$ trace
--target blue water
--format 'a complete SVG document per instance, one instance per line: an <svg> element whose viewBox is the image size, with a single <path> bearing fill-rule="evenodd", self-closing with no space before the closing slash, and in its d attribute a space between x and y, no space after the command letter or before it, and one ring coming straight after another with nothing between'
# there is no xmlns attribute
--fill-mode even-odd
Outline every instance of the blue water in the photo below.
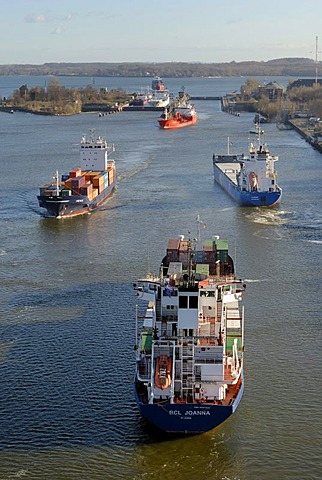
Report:
<svg viewBox="0 0 322 480"><path fill-rule="evenodd" d="M322 418L320 412L319 366L321 362L321 303L322 271L321 156L293 131L279 131L274 124L265 125L265 135L272 153L280 156L277 168L284 196L281 206L273 210L242 209L213 181L212 154L225 152L228 135L236 152L246 151L253 114L244 113L238 118L222 112L218 101L198 101L198 125L175 131L163 131L157 128L156 112L124 112L99 118L95 113L68 117L43 117L20 113L12 115L0 113L1 170L0 289L0 480L19 478L55 480L75 479L220 479L224 480L321 479ZM238 274L246 281L245 307L246 311L245 393L236 414L216 430L200 436L179 439L158 434L141 418L135 405L132 384L134 370L135 296L131 284L148 271L157 272L168 238L194 231L197 214L207 226L203 233L204 238L217 234L228 239ZM50 180L57 168L64 173L77 165L78 156L72 148L91 127L115 143L119 189L99 211L83 217L59 221L45 218L36 198L39 186ZM217 96L239 88L245 79L168 79L170 89L185 85L188 94ZM142 79L108 79L99 80L125 89L142 87ZM18 86L36 80L2 77L0 87L5 81Z"/></svg>

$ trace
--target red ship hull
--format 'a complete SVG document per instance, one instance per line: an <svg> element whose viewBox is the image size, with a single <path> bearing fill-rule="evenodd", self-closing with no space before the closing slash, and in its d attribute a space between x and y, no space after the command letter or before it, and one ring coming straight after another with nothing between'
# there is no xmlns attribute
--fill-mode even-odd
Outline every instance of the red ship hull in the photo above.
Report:
<svg viewBox="0 0 322 480"><path fill-rule="evenodd" d="M180 117L178 118L158 119L158 121L160 128L165 129L174 129L184 127L198 123L197 122L197 116L195 115L189 118Z"/></svg>

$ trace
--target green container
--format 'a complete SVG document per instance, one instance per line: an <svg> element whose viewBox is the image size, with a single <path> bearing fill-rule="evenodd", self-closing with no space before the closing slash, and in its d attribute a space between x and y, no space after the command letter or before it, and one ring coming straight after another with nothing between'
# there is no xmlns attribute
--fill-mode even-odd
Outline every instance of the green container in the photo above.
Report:
<svg viewBox="0 0 322 480"><path fill-rule="evenodd" d="M232 352L233 345L234 343L234 339L237 338L237 346L238 350L241 349L242 345L241 331L228 331L226 335L226 352Z"/></svg>
<svg viewBox="0 0 322 480"><path fill-rule="evenodd" d="M152 348L152 331L150 330L144 330L146 331L142 331L141 338L140 352L144 351L148 353L150 353Z"/></svg>
<svg viewBox="0 0 322 480"><path fill-rule="evenodd" d="M196 274L200 274L209 275L209 265L207 264L197 264L196 267Z"/></svg>
<svg viewBox="0 0 322 480"><path fill-rule="evenodd" d="M228 258L228 240L216 239L216 261L218 260L221 262L227 262Z"/></svg>
<svg viewBox="0 0 322 480"><path fill-rule="evenodd" d="M211 247L212 249L214 242L213 240L205 240L204 243L204 247Z"/></svg>
<svg viewBox="0 0 322 480"><path fill-rule="evenodd" d="M220 239L216 239L216 246L217 250L228 250L228 241L226 240Z"/></svg>

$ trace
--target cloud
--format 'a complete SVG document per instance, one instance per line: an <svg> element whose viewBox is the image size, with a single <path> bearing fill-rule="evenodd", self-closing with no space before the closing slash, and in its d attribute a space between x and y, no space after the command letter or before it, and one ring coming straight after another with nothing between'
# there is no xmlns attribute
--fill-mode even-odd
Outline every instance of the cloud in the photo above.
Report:
<svg viewBox="0 0 322 480"><path fill-rule="evenodd" d="M76 18L77 14L73 14L75 13L71 14L67 14L64 18L63 16L62 20L71 21Z"/></svg>
<svg viewBox="0 0 322 480"><path fill-rule="evenodd" d="M29 14L25 17L25 21L28 23L47 23L55 21L70 22L76 19L78 14L74 13L67 14L63 16L56 16L50 15L47 13L39 13L37 14Z"/></svg>
<svg viewBox="0 0 322 480"><path fill-rule="evenodd" d="M60 35L64 33L65 31L63 27L61 26L56 27L51 33L51 34L57 35Z"/></svg>
<svg viewBox="0 0 322 480"><path fill-rule="evenodd" d="M25 17L25 21L28 23L46 23L50 21L50 20L47 15L48 14L30 14Z"/></svg>

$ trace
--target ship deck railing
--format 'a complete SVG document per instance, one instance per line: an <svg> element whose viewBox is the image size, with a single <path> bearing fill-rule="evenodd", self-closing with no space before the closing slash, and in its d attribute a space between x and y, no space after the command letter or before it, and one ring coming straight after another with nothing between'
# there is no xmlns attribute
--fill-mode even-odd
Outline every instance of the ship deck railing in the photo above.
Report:
<svg viewBox="0 0 322 480"><path fill-rule="evenodd" d="M169 335L166 334L161 336L160 335L156 341L159 342L165 341L164 342L174 341L178 341L177 346L184 345L202 345L221 346L223 345L222 341L220 342L218 338L212 335L203 335L188 337L183 337L169 334Z"/></svg>
<svg viewBox="0 0 322 480"><path fill-rule="evenodd" d="M185 404L192 403L197 404L214 405L218 405L227 406L232 405L237 396L240 389L240 385L232 385L234 386L229 386L229 388L224 399L219 399L215 397L213 398L208 398L207 396L192 400L191 398L185 398L181 399L175 397L174 402L176 404Z"/></svg>
<svg viewBox="0 0 322 480"><path fill-rule="evenodd" d="M182 404L182 405L191 403L196 404L214 405L218 405L227 406L232 405L238 394L242 385L242 380L241 376L236 384L229 384L226 391L226 395L224 399L212 398L208 398L207 396L193 399L191 393L186 392L184 397L180 398L176 394L173 400L173 404ZM139 398L142 403L147 404L148 402L148 398L146 390L139 392ZM153 403L166 404L170 402L170 398L158 398L160 399L155 399Z"/></svg>
<svg viewBox="0 0 322 480"><path fill-rule="evenodd" d="M150 367L150 363L148 363L138 362L137 367L137 375L138 379L142 381L146 381L150 379L151 373Z"/></svg>
<svg viewBox="0 0 322 480"><path fill-rule="evenodd" d="M138 380L144 382L149 381L151 377L149 377L151 376L147 374L143 375L138 372L137 375Z"/></svg>
<svg viewBox="0 0 322 480"><path fill-rule="evenodd" d="M214 163L221 163L219 162L226 163L240 163L244 161L247 157L246 158L244 154L232 154L229 153L225 154L215 154L213 155L213 159Z"/></svg>

